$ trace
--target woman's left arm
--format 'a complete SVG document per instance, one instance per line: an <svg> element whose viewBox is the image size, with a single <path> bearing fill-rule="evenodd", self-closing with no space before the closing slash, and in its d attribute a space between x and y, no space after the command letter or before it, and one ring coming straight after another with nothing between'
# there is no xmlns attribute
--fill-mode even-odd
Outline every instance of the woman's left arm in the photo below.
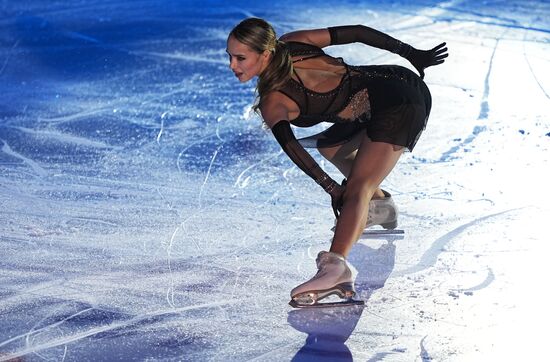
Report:
<svg viewBox="0 0 550 362"><path fill-rule="evenodd" d="M381 49L387 50L397 54L408 60L417 70L422 78L424 78L424 69L431 66L443 63L445 59L448 55L447 50L446 43L442 43L429 50L420 50L413 47L378 30L362 25L347 25L343 26L338 26L322 29L300 30L285 34L279 39L282 41L295 41L307 43L322 48L332 45L337 45L348 44L358 42Z"/></svg>
<svg viewBox="0 0 550 362"><path fill-rule="evenodd" d="M446 43L442 43L429 50L419 50L388 35L375 29L362 25L348 25L344 26L329 27L328 31L330 35L330 45L336 45L353 43L358 42L381 49L387 50L397 54L408 60L417 70L422 78L424 77L424 69L431 66L443 63L448 54L447 52Z"/></svg>

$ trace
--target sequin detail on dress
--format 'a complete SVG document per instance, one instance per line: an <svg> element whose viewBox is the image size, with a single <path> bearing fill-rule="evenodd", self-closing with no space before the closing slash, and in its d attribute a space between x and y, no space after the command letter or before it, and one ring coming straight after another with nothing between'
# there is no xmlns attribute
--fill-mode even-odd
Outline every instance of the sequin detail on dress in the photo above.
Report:
<svg viewBox="0 0 550 362"><path fill-rule="evenodd" d="M369 93L367 89L363 89L352 96L346 107L338 113L338 117L345 121L351 121L356 120L365 121L371 118L371 110L369 98Z"/></svg>

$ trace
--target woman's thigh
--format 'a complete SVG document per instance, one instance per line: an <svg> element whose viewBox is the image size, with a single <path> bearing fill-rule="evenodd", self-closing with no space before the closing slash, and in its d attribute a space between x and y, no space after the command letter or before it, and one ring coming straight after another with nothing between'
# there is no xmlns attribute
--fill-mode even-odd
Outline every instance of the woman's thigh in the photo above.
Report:
<svg viewBox="0 0 550 362"><path fill-rule="evenodd" d="M372 192L376 189L394 168L405 148L388 143L382 142L373 142L366 135L362 141L354 160L349 177L348 184L349 189L355 189L359 192L364 192L366 188Z"/></svg>
<svg viewBox="0 0 550 362"><path fill-rule="evenodd" d="M345 177L349 177L350 172L358 150L363 140L366 136L366 131L364 130L357 133L351 140L343 144L342 145L318 149L322 156L334 164Z"/></svg>

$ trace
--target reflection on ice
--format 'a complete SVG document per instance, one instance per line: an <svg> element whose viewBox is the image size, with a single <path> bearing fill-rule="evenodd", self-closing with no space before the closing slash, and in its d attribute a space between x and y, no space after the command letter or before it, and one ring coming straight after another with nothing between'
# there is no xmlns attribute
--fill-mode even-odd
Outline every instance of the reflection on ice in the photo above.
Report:
<svg viewBox="0 0 550 362"><path fill-rule="evenodd" d="M381 245L377 248L373 248L363 243L358 243L349 257L349 261L354 265L358 272L356 283L356 288L358 293L363 299L368 298L373 291L383 287L386 281L394 269L396 245L391 241Z"/></svg>
<svg viewBox="0 0 550 362"><path fill-rule="evenodd" d="M353 361L353 357L351 352L345 343L353 332L363 312L364 306L353 306L344 308L310 309L304 309L294 310L289 313L288 320L289 324L297 330L308 335L305 344L292 359L292 361Z"/></svg>

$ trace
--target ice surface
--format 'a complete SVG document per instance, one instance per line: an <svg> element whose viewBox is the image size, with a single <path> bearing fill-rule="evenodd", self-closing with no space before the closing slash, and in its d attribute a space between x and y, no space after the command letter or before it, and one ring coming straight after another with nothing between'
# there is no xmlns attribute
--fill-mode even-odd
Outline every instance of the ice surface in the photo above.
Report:
<svg viewBox="0 0 550 362"><path fill-rule="evenodd" d="M411 361L538 360L548 358L544 329L548 322L546 282L548 255L550 111L550 4L546 1L424 1L328 2L308 0L299 2L205 1L122 1L30 2L0 1L0 360L57 361L113 360L258 361ZM287 305L290 289L313 275L315 254L329 245L333 218L327 196L286 158L259 119L249 114L255 85L240 85L228 69L224 42L231 27L248 15L270 19L279 34L296 29L355 23L368 24L423 49L447 41L451 54L444 65L428 69L426 79L434 99L429 125L412 154L406 154L382 186L394 194L405 235L360 239L349 258L358 270L357 288L366 308L327 310L293 310ZM406 63L394 55L358 44L327 49L354 64ZM336 169L318 159L337 178Z"/></svg>

